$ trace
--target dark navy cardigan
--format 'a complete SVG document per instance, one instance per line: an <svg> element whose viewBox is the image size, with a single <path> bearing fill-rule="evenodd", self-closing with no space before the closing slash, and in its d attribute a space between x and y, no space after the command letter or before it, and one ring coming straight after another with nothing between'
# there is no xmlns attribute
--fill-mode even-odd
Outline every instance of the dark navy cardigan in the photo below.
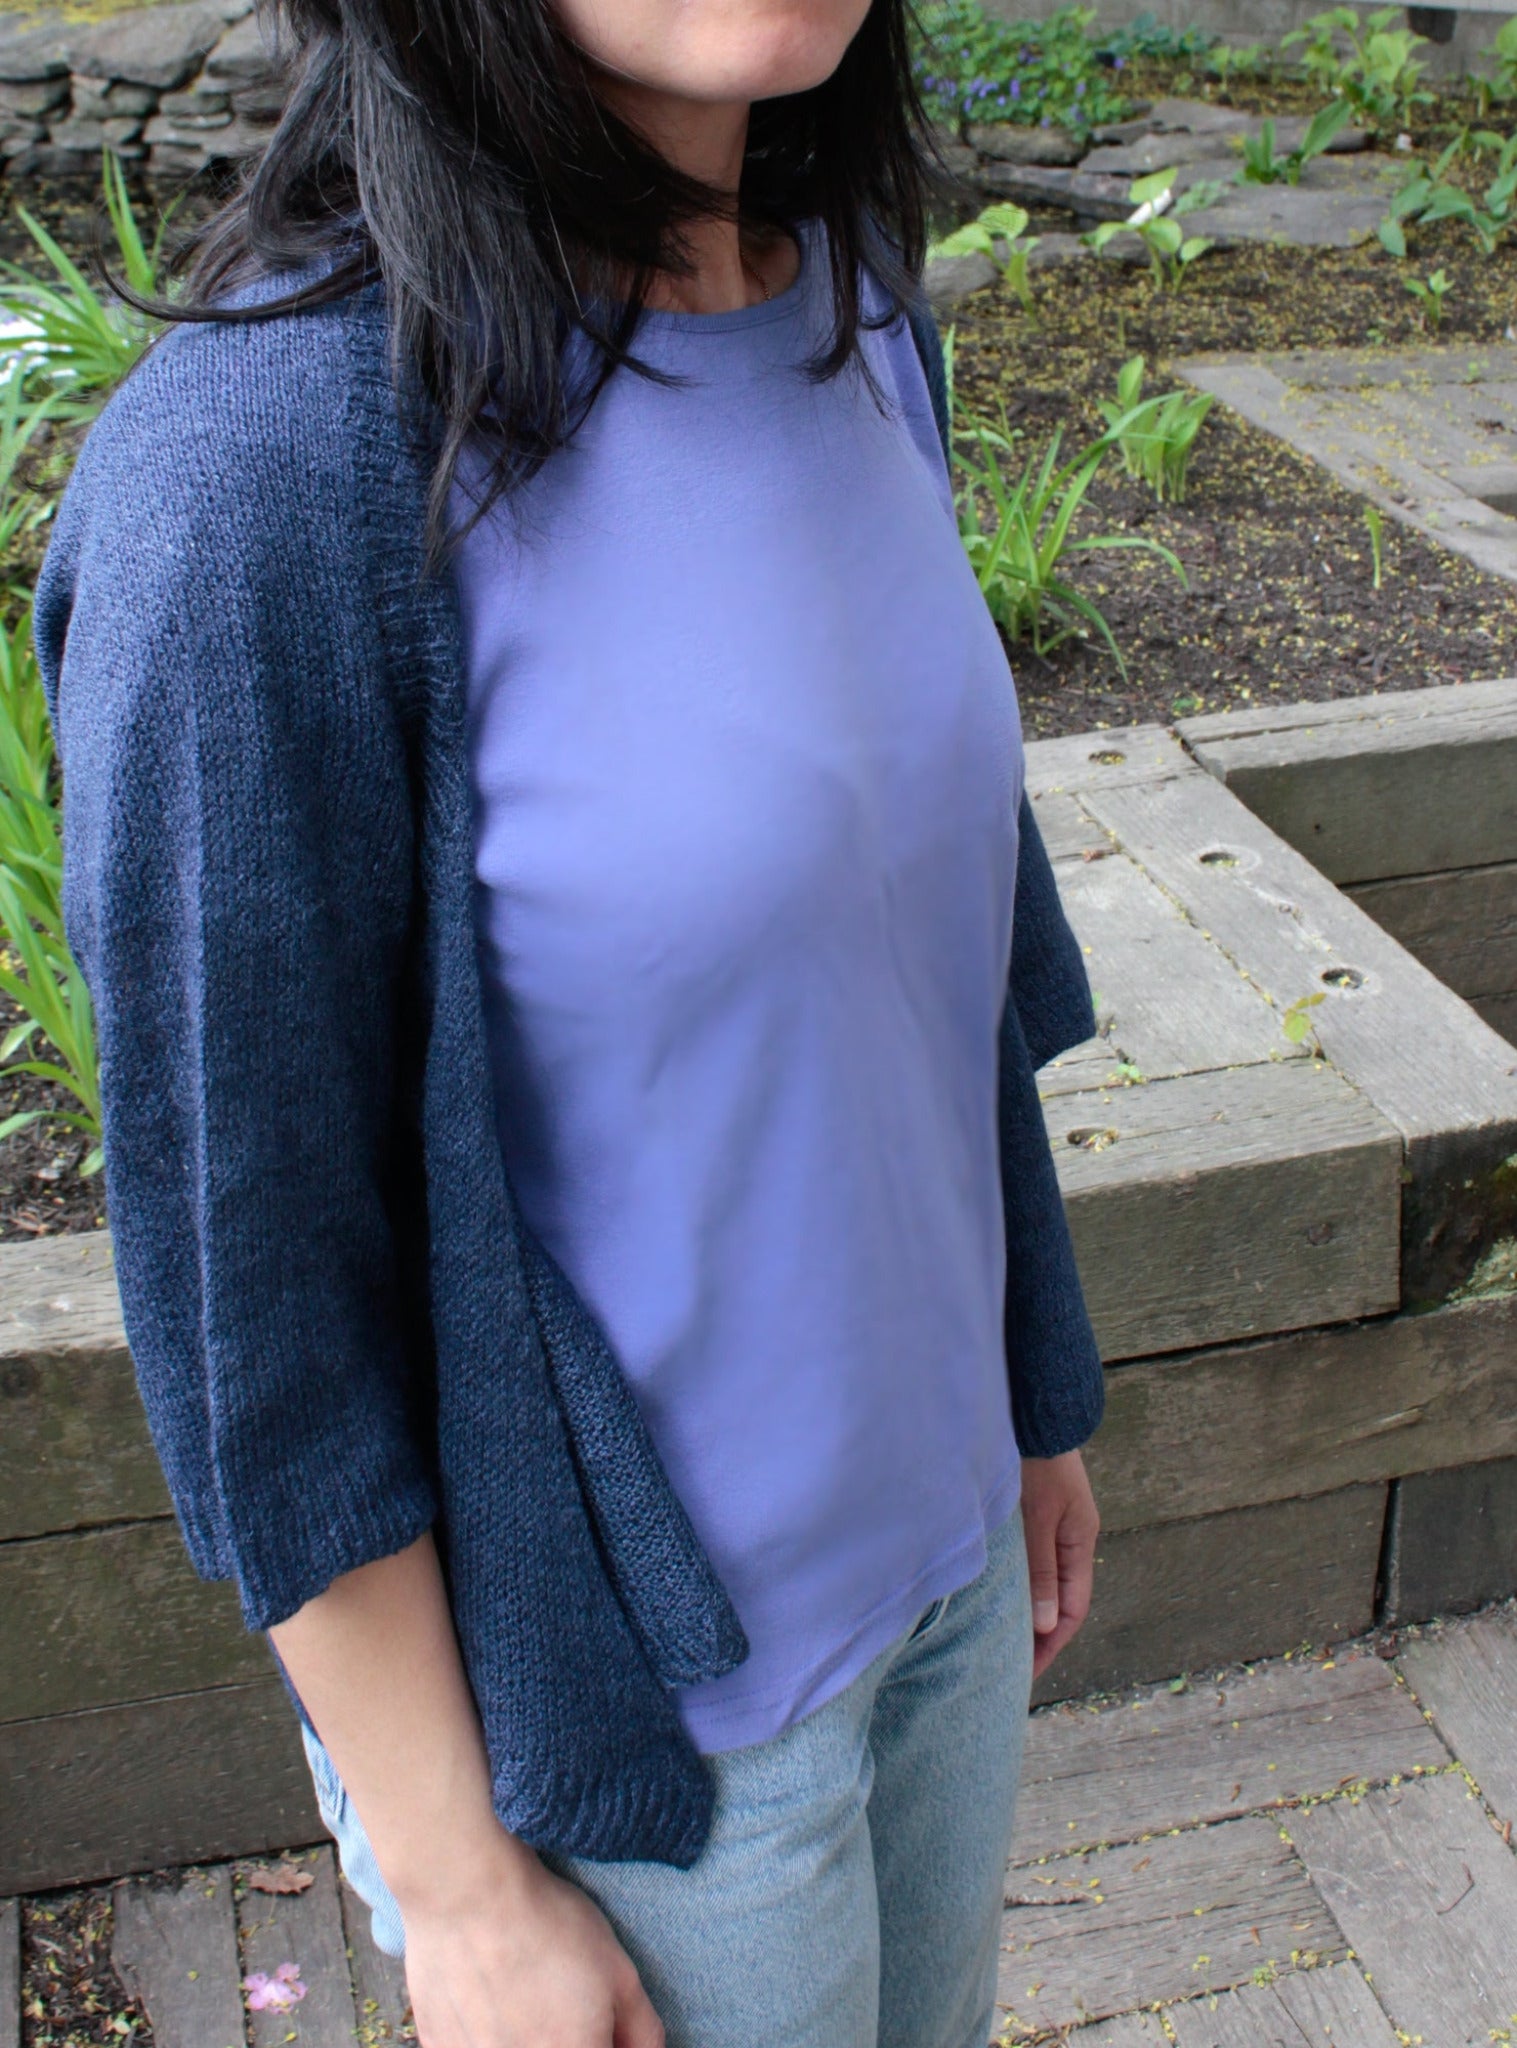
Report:
<svg viewBox="0 0 1517 2048"><path fill-rule="evenodd" d="M472 910L472 827L458 618L451 577L421 575L427 407L395 395L380 286L331 307L263 322L177 328L149 353L91 430L61 506L36 597L37 642L64 773L66 927L97 1008L109 1210L124 1320L150 1425L195 1569L236 1583L248 1627L268 1629L345 1572L437 1530L463 1655L484 1725L499 1819L531 1844L599 1858L693 1862L711 1821L711 1779L680 1725L668 1688L730 1670L747 1651L738 1620L662 1470L615 1359L577 1294L518 1219L496 1136ZM1078 1281L1033 1070L1095 1029L1089 986L1029 804L1024 800L999 1104L1008 1243L1007 1355L1015 1433L1025 1456L1051 1456L1082 1444L1102 1415L1102 1370ZM925 308L912 319L946 435L942 352Z"/></svg>

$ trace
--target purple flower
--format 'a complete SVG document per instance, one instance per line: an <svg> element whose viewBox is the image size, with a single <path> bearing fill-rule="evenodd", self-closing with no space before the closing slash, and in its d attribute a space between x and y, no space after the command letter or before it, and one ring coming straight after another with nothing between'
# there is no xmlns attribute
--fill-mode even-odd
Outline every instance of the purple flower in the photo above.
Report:
<svg viewBox="0 0 1517 2048"><path fill-rule="evenodd" d="M306 1995L308 1987L300 1980L300 1965L289 1961L278 1966L271 1977L263 1972L255 1972L241 1980L246 1994L248 2007L253 2011L287 2012Z"/></svg>
<svg viewBox="0 0 1517 2048"><path fill-rule="evenodd" d="M1124 68L1126 64L1126 60L1122 55L1116 55L1113 60L1113 68L1119 71Z"/></svg>
<svg viewBox="0 0 1517 2048"><path fill-rule="evenodd" d="M1075 96L1080 97L1085 94L1087 87L1087 83L1083 78L1076 84L1075 91Z"/></svg>
<svg viewBox="0 0 1517 2048"><path fill-rule="evenodd" d="M1009 88L1010 96L1014 99L1019 99L1021 95L1021 81L1015 78L1011 83Z"/></svg>

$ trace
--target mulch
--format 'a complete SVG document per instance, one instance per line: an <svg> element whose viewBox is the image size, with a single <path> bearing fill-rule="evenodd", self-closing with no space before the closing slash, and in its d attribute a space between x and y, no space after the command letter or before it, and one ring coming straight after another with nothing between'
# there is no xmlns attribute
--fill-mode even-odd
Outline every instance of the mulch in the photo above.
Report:
<svg viewBox="0 0 1517 2048"><path fill-rule="evenodd" d="M1160 540L1184 565L1185 584L1156 559L1131 552L1086 557L1071 580L1104 611L1126 662L1125 674L1098 638L1073 640L1044 657L1025 644L1008 648L1028 740L1244 706L1267 699L1290 703L1475 680L1509 672L1517 655L1517 589L1387 518L1384 523L1382 588L1375 590L1363 501L1297 452L1216 406L1200 433L1183 504L1161 507L1111 459L1096 482L1077 533L1121 532ZM1402 348L1431 340L1397 263L1373 244L1348 252L1255 248L1213 252L1194 266L1180 292L1157 289L1146 271L1112 261L1085 261L1035 275L1035 318L999 285L975 294L955 315L958 390L971 407L993 413L998 396L1031 453L1063 427L1067 452L1102 429L1097 401L1114 394L1118 367L1135 352L1148 359L1147 393L1173 388L1172 363L1191 354L1334 346ZM104 1213L102 1180L79 1181L84 1142L44 1122L0 1145L0 1242L97 1227ZM1453 346L1502 340L1517 322L1517 243L1484 258L1466 231L1451 224L1419 233L1413 253L1418 275L1442 266L1453 280L1439 340ZM1299 87L1242 81L1224 91L1198 77L1137 67L1131 89L1215 97L1252 110L1294 111L1305 98ZM88 194L40 194L38 210L80 247L94 205ZM1434 147L1470 110L1445 99L1415 140ZM0 1114L49 1100L46 1083L0 1083ZM21 254L17 223L0 228L0 253ZM1073 226L1049 214L1038 225Z"/></svg>
<svg viewBox="0 0 1517 2048"><path fill-rule="evenodd" d="M45 1895L24 1902L22 1918L22 2048L130 2048L152 2048L153 2034L142 2005L127 1995L109 1959L114 1907L108 1886Z"/></svg>

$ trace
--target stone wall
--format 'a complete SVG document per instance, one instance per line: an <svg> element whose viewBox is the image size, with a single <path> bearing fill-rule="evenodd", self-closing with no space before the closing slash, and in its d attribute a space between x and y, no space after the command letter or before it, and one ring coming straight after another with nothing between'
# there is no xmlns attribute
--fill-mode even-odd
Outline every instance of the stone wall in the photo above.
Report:
<svg viewBox="0 0 1517 2048"><path fill-rule="evenodd" d="M248 0L190 0L190 4L144 8L93 24L33 18L0 26L0 161L11 178L97 177L104 146L158 178L179 180L218 160L235 159L258 146L281 103L278 75Z"/></svg>

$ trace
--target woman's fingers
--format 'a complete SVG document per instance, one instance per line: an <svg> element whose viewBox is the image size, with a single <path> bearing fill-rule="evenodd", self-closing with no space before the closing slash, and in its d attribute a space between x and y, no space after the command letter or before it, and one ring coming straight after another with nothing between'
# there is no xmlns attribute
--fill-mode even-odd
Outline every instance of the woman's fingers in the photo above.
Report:
<svg viewBox="0 0 1517 2048"><path fill-rule="evenodd" d="M1044 1671L1082 1624L1091 1605L1095 1541L1099 1530L1099 1518L1078 1450L1047 1459L1023 1460L1022 1509L1027 1548L1034 1631L1034 1677Z"/></svg>

